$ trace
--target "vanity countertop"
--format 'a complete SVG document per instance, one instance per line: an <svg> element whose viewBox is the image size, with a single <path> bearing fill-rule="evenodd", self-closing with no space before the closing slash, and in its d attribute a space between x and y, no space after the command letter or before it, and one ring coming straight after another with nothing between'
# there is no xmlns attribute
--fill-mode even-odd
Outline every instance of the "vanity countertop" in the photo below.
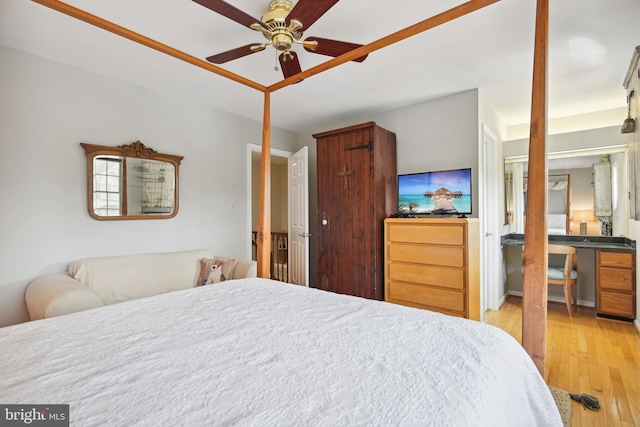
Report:
<svg viewBox="0 0 640 427"><path fill-rule="evenodd" d="M554 244L570 246L578 248L617 250L632 251L636 251L636 241L623 237L587 236L581 235L548 235L548 243ZM501 236L501 244L508 246L524 246L524 234L511 233L506 235Z"/></svg>

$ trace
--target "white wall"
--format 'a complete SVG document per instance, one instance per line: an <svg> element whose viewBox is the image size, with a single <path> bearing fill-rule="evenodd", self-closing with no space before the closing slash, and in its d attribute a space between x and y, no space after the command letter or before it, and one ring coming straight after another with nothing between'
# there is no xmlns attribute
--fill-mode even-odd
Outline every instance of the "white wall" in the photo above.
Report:
<svg viewBox="0 0 640 427"><path fill-rule="evenodd" d="M594 210L594 190L591 184L592 182L592 168L580 168L578 169L549 170L549 174L570 174L571 208L572 211L579 210Z"/></svg>
<svg viewBox="0 0 640 427"><path fill-rule="evenodd" d="M2 202L2 215L0 222L0 327L29 319L23 299L26 286L34 277L46 273L63 272L69 262L78 258L155 251L166 251L210 248L214 253L235 256L245 256L250 236L247 226L246 143L261 144L262 124L178 99L140 87L47 60L0 46L0 194ZM119 221L96 221L87 212L85 154L79 142L109 145L129 144L137 140L160 152L185 156L180 168L179 212L176 218L165 220ZM296 151L297 134L272 128L272 141L282 150ZM256 91L256 102L262 102L262 95ZM229 211L233 203L236 211Z"/></svg>
<svg viewBox="0 0 640 427"><path fill-rule="evenodd" d="M583 114L572 116L548 119L548 133L551 135L581 131L591 131L597 128L617 127L619 130L623 120L627 113L626 107L619 107L613 109ZM505 140L515 140L529 137L530 127L529 122L520 124L508 126Z"/></svg>
<svg viewBox="0 0 640 427"><path fill-rule="evenodd" d="M478 96L477 90L473 90L383 113L370 118L379 125L395 133L397 138L397 158L398 174L472 167L473 193L473 218L478 216Z"/></svg>
<svg viewBox="0 0 640 427"><path fill-rule="evenodd" d="M271 173L272 186L271 193L272 228L272 232L288 232L288 169L287 165L277 164L272 166Z"/></svg>
<svg viewBox="0 0 640 427"><path fill-rule="evenodd" d="M626 136L620 134L620 126L612 126L608 127L549 135L547 141L548 152L552 153L564 151L581 150L621 145L627 145L629 141ZM519 156L528 154L528 150L529 138L513 140L505 141L503 145L503 156L508 157Z"/></svg>

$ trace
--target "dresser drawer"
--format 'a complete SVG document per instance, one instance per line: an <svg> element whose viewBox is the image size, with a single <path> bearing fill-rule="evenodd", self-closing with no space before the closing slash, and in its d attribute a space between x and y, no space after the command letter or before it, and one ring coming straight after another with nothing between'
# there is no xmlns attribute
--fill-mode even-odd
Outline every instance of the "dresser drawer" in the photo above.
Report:
<svg viewBox="0 0 640 427"><path fill-rule="evenodd" d="M599 293L599 300L598 313L630 318L634 318L632 295L613 292L601 291Z"/></svg>
<svg viewBox="0 0 640 427"><path fill-rule="evenodd" d="M634 262L635 253L627 252L615 252L599 251L599 265L602 267L610 267L627 268L632 269Z"/></svg>
<svg viewBox="0 0 640 427"><path fill-rule="evenodd" d="M447 225L431 226L426 233L424 225L416 224L406 224L398 225L394 224L389 227L389 233L388 240L393 242L417 243L451 245L463 245L464 241L464 231L462 226L445 226Z"/></svg>
<svg viewBox="0 0 640 427"><path fill-rule="evenodd" d="M459 291L435 288L426 286L415 285L390 281L388 299L393 300L423 305L458 312L464 312L464 294Z"/></svg>
<svg viewBox="0 0 640 427"><path fill-rule="evenodd" d="M419 284L439 286L454 289L463 290L465 285L464 275L464 271L460 269L445 268L438 266L433 266L418 264L413 264L390 262L388 265L388 275L391 280L415 283Z"/></svg>
<svg viewBox="0 0 640 427"><path fill-rule="evenodd" d="M431 264L448 267L463 268L465 264L464 248L452 247L443 247L413 244L390 244L388 248L388 259L391 261L400 261L412 263Z"/></svg>
<svg viewBox="0 0 640 427"><path fill-rule="evenodd" d="M599 284L601 289L613 290L631 292L633 289L633 271L625 269L600 267L599 272Z"/></svg>

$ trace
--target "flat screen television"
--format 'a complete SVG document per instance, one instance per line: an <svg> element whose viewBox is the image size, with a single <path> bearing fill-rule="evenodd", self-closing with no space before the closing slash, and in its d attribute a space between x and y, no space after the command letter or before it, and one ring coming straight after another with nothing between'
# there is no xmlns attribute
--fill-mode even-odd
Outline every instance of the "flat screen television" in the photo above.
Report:
<svg viewBox="0 0 640 427"><path fill-rule="evenodd" d="M413 215L470 215L472 211L472 181L471 168L398 175L398 215L402 216Z"/></svg>

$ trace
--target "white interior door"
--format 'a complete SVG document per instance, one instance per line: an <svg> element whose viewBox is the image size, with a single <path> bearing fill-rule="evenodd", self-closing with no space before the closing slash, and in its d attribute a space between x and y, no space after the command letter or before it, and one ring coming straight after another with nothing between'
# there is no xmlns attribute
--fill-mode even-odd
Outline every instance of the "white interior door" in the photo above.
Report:
<svg viewBox="0 0 640 427"><path fill-rule="evenodd" d="M482 182L483 194L483 201L481 226L483 231L482 248L482 270L481 311L481 318L484 322L484 314L487 308L494 310L498 310L499 262L500 258L498 252L500 248L498 227L499 209L498 196L499 192L498 179L498 171L503 170L498 166L497 149L497 142L495 136L483 125L483 178Z"/></svg>
<svg viewBox="0 0 640 427"><path fill-rule="evenodd" d="M308 147L305 146L288 159L289 216L289 235L288 266L289 282L298 285L309 286L309 270L308 265L309 253L308 186Z"/></svg>

